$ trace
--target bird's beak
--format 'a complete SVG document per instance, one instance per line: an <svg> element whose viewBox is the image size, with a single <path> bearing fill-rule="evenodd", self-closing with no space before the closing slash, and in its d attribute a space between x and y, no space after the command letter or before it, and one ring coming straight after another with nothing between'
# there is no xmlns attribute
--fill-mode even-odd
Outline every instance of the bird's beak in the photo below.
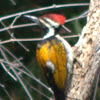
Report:
<svg viewBox="0 0 100 100"><path fill-rule="evenodd" d="M33 16L29 15L25 15L23 16L37 23L39 23L40 22L38 17Z"/></svg>

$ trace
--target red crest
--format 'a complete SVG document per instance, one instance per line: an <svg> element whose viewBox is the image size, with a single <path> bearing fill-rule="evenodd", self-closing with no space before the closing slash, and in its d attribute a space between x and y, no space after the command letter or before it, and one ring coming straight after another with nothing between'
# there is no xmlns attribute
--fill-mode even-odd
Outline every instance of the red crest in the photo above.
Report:
<svg viewBox="0 0 100 100"><path fill-rule="evenodd" d="M51 19L56 22L57 22L62 25L65 23L65 19L66 19L63 15L57 14L56 14L50 13L52 14L47 14L39 18L43 18L46 17Z"/></svg>

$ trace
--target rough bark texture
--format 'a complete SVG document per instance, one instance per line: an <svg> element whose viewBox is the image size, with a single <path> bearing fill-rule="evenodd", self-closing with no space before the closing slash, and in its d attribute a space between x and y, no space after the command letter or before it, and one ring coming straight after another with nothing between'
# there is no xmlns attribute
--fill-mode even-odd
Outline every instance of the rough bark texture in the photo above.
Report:
<svg viewBox="0 0 100 100"><path fill-rule="evenodd" d="M94 82L94 80L100 67L100 0L91 0L90 3L89 12L87 18L87 22L82 31L82 34L78 42L73 48L75 56L77 60L76 62L75 60L73 71L74 75L72 77L71 88L69 90L66 100L90 100L91 95L93 90Z"/></svg>

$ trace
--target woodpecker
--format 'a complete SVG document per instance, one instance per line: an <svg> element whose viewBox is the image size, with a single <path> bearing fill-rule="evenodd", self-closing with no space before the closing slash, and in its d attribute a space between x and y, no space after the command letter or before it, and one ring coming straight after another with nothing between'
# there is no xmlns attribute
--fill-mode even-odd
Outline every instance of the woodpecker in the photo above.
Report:
<svg viewBox="0 0 100 100"><path fill-rule="evenodd" d="M46 81L50 87L51 87L54 92L54 94L55 100L65 100L66 95L66 91L68 78L68 74L73 72L72 71L73 59L74 57L72 49L68 42L59 35L59 30L64 23L66 18L62 15L58 14L47 14L43 16L38 18L38 17L31 16L29 15L25 15L25 17L27 17L32 20L38 23L45 31L44 35L43 40L40 41L37 45L36 52L36 56L38 64L39 65L46 80Z"/></svg>

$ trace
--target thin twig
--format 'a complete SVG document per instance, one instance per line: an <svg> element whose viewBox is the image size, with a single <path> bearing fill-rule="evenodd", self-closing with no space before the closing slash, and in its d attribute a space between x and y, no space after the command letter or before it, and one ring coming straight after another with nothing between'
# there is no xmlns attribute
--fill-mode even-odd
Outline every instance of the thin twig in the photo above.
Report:
<svg viewBox="0 0 100 100"><path fill-rule="evenodd" d="M34 87L24 78L22 77L25 81L30 87L32 89L39 93L39 94L43 96L49 100L51 98L49 97Z"/></svg>
<svg viewBox="0 0 100 100"><path fill-rule="evenodd" d="M13 63L10 63L5 61L1 59L0 58L0 62L3 62L13 67L24 74L28 76L32 79L34 80L42 86L46 88L45 89L49 90L50 93L54 93L48 88L50 87L47 86L34 76L32 75L31 75L22 69L18 67L14 67L17 66ZM4 66L3 65L3 67L4 67ZM6 72L7 72L7 71L6 70Z"/></svg>
<svg viewBox="0 0 100 100"><path fill-rule="evenodd" d="M6 16L0 18L0 21L3 20L11 18L19 15L28 14L29 13L42 11L52 9L66 7L74 7L85 6L89 6L89 3L78 3L74 4L68 4L58 5L54 5L47 7L40 8L26 11L15 14L10 15Z"/></svg>
<svg viewBox="0 0 100 100"><path fill-rule="evenodd" d="M0 59L0 64L2 62L8 65L14 66L17 67L21 65L19 63L15 63L11 62L13 63L7 62L3 59Z"/></svg>
<svg viewBox="0 0 100 100"><path fill-rule="evenodd" d="M23 27L34 26L38 24L36 23L31 23L27 24L17 25L13 25L11 28L10 26L0 29L0 32L5 31L9 29L22 28Z"/></svg>
<svg viewBox="0 0 100 100"><path fill-rule="evenodd" d="M29 49L25 47L22 43L18 41L17 43L21 45L19 46L21 46L27 51L29 51ZM11 37L11 38L16 39L12 33L8 30L7 31ZM1 24L5 27L7 26L1 21Z"/></svg>
<svg viewBox="0 0 100 100"><path fill-rule="evenodd" d="M63 25L62 26L67 32L71 32L71 30L70 30L66 27Z"/></svg>
<svg viewBox="0 0 100 100"><path fill-rule="evenodd" d="M24 70L20 69L18 67L13 66L16 69L22 72L23 73L31 78L36 81L38 83L46 89L52 93L52 91L49 88L49 87L48 87L38 79L23 65L23 63L20 62L18 59L19 59L14 56L13 54L6 48L4 46L0 45L5 51L8 52L15 60L18 61L19 64L20 64L20 66L22 66L26 70L25 72ZM9 62L6 62L7 63L10 64ZM26 72L26 71L28 71ZM27 72L28 72L28 73Z"/></svg>
<svg viewBox="0 0 100 100"><path fill-rule="evenodd" d="M4 69L8 74L9 75L16 81L17 81L16 77L12 74L11 73L6 67L3 62L0 62L2 66ZM5 59L5 55L2 49L1 48L0 46L1 55L2 54Z"/></svg>
<svg viewBox="0 0 100 100"><path fill-rule="evenodd" d="M10 0L14 6L15 4L16 6L16 2L14 0Z"/></svg>
<svg viewBox="0 0 100 100"><path fill-rule="evenodd" d="M24 89L26 93L30 99L30 100L34 100L33 99L30 93L25 85L22 80L19 76L15 69L11 66L9 66L10 68L13 72L22 86ZM5 54L2 50L1 48L0 52L1 51L3 56L7 63L8 62L9 64L9 61Z"/></svg>
<svg viewBox="0 0 100 100"><path fill-rule="evenodd" d="M24 42L28 41L26 42L33 41L39 41L44 39L42 38L30 38L28 39L11 39L3 41L0 41L0 46L2 44L6 44L7 43L21 41L19 42ZM63 36L61 37L68 38L75 38L80 36L78 35L71 35L69 36Z"/></svg>
<svg viewBox="0 0 100 100"><path fill-rule="evenodd" d="M80 16L69 19L64 22L66 23L79 19L87 17L87 15L83 15L85 16Z"/></svg>
<svg viewBox="0 0 100 100"><path fill-rule="evenodd" d="M23 27L34 26L38 24L36 23L31 23L27 24L17 25L13 25L12 27L8 27L10 26L0 29L0 32L5 31L8 29L9 29L22 28ZM66 23L79 19L85 18L87 15L84 15L84 12L83 14L77 17L71 18L66 20L65 23Z"/></svg>
<svg viewBox="0 0 100 100"><path fill-rule="evenodd" d="M9 94L7 90L6 90L4 85L0 83L0 87L2 87L5 93L6 93L10 100L14 100L13 99Z"/></svg>
<svg viewBox="0 0 100 100"><path fill-rule="evenodd" d="M49 91L49 92L53 94L53 91L47 86L42 82L33 75L31 75L26 72L20 68L13 66L14 68L26 75L37 82L39 84Z"/></svg>
<svg viewBox="0 0 100 100"><path fill-rule="evenodd" d="M17 81L16 77L12 74L11 73L6 67L3 62L0 62L3 68L8 74L10 76L16 81Z"/></svg>
<svg viewBox="0 0 100 100"><path fill-rule="evenodd" d="M16 21L21 15L18 16L17 15L11 24L10 27L12 27Z"/></svg>

